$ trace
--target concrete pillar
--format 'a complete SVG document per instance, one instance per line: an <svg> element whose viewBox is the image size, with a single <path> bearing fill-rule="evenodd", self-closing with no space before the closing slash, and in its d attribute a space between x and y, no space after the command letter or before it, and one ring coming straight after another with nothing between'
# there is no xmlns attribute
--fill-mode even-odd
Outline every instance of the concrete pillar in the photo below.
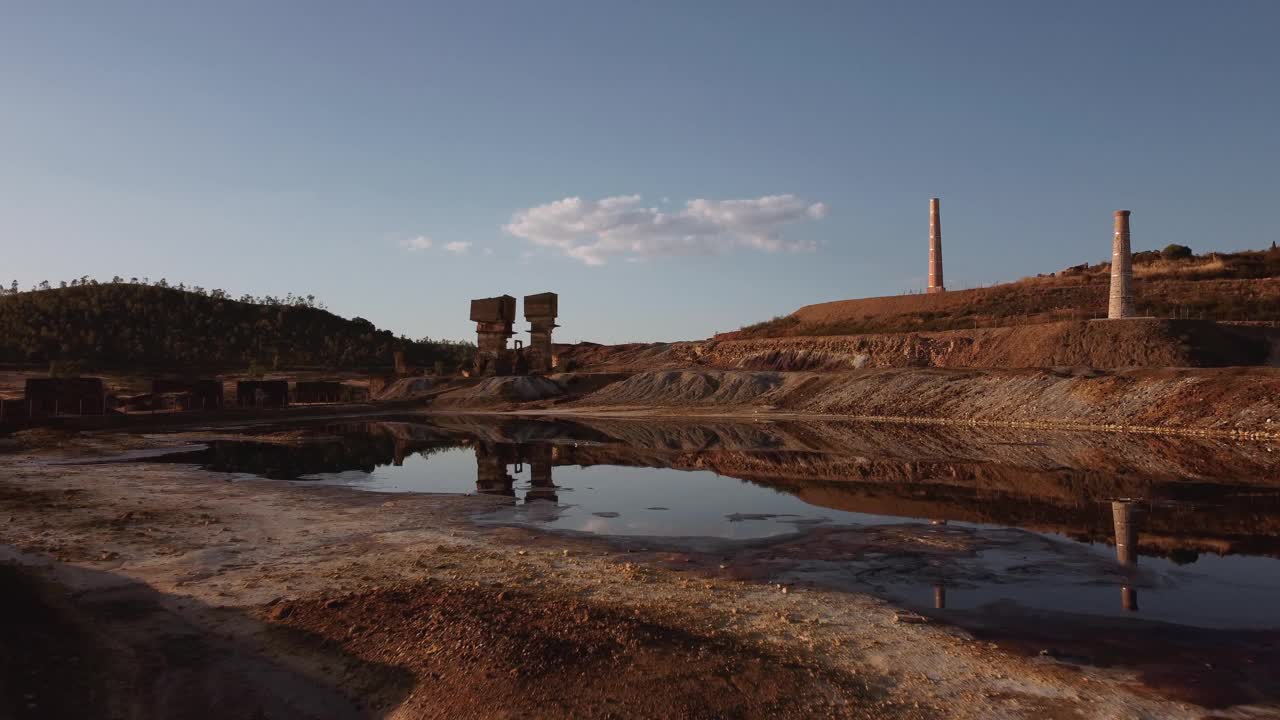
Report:
<svg viewBox="0 0 1280 720"><path fill-rule="evenodd" d="M529 371L533 373L547 373L553 369L552 332L557 326L555 321L558 314L558 294L550 292L524 296L524 309L525 317L531 323L529 349L527 353L529 361Z"/></svg>
<svg viewBox="0 0 1280 720"><path fill-rule="evenodd" d="M408 369L404 350L397 350L393 352L395 370L396 376L403 376L408 374Z"/></svg>
<svg viewBox="0 0 1280 720"><path fill-rule="evenodd" d="M940 200L933 197L930 201L930 221L928 293L937 293L945 291L943 271L940 211Z"/></svg>
<svg viewBox="0 0 1280 720"><path fill-rule="evenodd" d="M1108 313L1108 319L1132 318L1135 314L1132 286L1132 261L1129 222L1130 210L1117 210L1114 214L1114 233Z"/></svg>
<svg viewBox="0 0 1280 720"><path fill-rule="evenodd" d="M475 372L476 376L510 375L515 360L507 347L507 341L513 334L513 326L515 315L515 297L505 295L496 297L471 300L470 319L477 324L477 350Z"/></svg>

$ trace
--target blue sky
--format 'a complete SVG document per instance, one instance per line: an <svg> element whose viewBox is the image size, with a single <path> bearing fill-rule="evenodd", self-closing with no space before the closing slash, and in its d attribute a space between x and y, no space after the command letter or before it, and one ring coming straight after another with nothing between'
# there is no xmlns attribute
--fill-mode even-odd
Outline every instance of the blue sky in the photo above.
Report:
<svg viewBox="0 0 1280 720"><path fill-rule="evenodd" d="M1109 258L1112 210L1131 208L1135 249L1182 243L1199 250L1261 248L1280 236L1271 221L1280 191L1280 1L988 2L379 2L0 2L0 281L141 275L253 294L314 293L332 309L414 337L472 337L466 302L473 297L554 290L561 294L561 339L611 342L699 338L820 301L918 290L925 285L929 197L942 197L947 285L969 287Z"/></svg>

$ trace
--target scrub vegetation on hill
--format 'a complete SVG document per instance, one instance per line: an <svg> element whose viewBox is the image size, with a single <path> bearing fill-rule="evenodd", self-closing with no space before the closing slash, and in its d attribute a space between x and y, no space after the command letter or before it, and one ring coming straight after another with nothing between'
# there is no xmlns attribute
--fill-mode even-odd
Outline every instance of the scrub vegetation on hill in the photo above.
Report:
<svg viewBox="0 0 1280 720"><path fill-rule="evenodd" d="M55 288L45 283L30 291L18 291L16 284L0 294L0 362L19 364L45 363L58 364L71 363L90 368L153 367L158 368L272 368L309 367L359 369L390 366L394 350L404 350L409 363L426 367L439 359L449 368L468 361L475 347L469 343L398 337L362 318L345 319L327 311L310 296L232 298L222 291L120 281L98 283L87 278Z"/></svg>
<svg viewBox="0 0 1280 720"><path fill-rule="evenodd" d="M795 312L720 335L716 339L736 339L957 330L1089 319L1106 315L1110 264L1072 266L1062 271L992 286L929 295L919 294L836 301L807 306ZM1144 317L1280 322L1280 250L1273 245L1269 250L1195 255L1186 246L1171 245L1163 250L1133 254L1137 312Z"/></svg>

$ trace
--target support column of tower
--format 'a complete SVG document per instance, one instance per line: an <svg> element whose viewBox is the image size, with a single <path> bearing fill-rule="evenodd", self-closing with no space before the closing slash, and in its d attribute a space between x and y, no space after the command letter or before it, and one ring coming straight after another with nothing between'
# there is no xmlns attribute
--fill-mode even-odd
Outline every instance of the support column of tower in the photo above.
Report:
<svg viewBox="0 0 1280 720"><path fill-rule="evenodd" d="M477 324L477 351L474 372L478 376L510 375L514 364L512 355L507 346L507 341L512 335L516 309L514 297L506 295L496 297L471 300L470 319Z"/></svg>
<svg viewBox="0 0 1280 720"><path fill-rule="evenodd" d="M557 326L555 321L558 314L558 294L550 292L524 296L524 314L530 325L530 344L527 352L529 372L534 373L546 373L551 371L554 366L552 343L552 332Z"/></svg>
<svg viewBox="0 0 1280 720"><path fill-rule="evenodd" d="M930 201L930 225L928 294L945 292L942 257L940 210L940 200L933 197Z"/></svg>
<svg viewBox="0 0 1280 720"><path fill-rule="evenodd" d="M1130 210L1117 210L1114 214L1114 234L1108 312L1108 319L1119 319L1133 317L1135 313L1132 285L1132 263L1129 220Z"/></svg>

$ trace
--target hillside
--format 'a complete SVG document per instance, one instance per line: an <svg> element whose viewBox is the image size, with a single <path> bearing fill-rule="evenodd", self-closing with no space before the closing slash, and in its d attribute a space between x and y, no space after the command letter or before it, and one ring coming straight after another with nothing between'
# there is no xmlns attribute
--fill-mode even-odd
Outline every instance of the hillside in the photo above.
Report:
<svg viewBox="0 0 1280 720"><path fill-rule="evenodd" d="M724 370L827 371L879 368L937 367L976 368L1085 367L1110 369L1175 367L1280 366L1280 328L1224 324L1198 320L1137 319L1118 322L1059 322L951 331L798 336L639 345L606 346L586 344L559 347L559 358L571 366L601 372L631 372L664 369L710 368Z"/></svg>
<svg viewBox="0 0 1280 720"><path fill-rule="evenodd" d="M60 362L80 364L90 368L157 367L243 368L255 363L267 368L306 367L353 368L391 366L393 350L403 349L410 364L428 365L438 359L451 367L469 359L472 345L458 343L401 339L361 318L347 319L308 304L235 300L218 293L211 294L133 283L107 283L10 293L0 296L0 362L19 364Z"/></svg>
<svg viewBox="0 0 1280 720"><path fill-rule="evenodd" d="M789 315L718 335L715 339L736 339L956 330L1088 319L1105 315L1109 281L1109 264L1075 266L1056 273L988 287L934 294L919 294L834 301L806 306ZM1163 318L1198 318L1225 321L1280 321L1280 249L1265 251L1183 257L1162 257L1160 253L1136 253L1134 257L1135 296L1139 315Z"/></svg>

